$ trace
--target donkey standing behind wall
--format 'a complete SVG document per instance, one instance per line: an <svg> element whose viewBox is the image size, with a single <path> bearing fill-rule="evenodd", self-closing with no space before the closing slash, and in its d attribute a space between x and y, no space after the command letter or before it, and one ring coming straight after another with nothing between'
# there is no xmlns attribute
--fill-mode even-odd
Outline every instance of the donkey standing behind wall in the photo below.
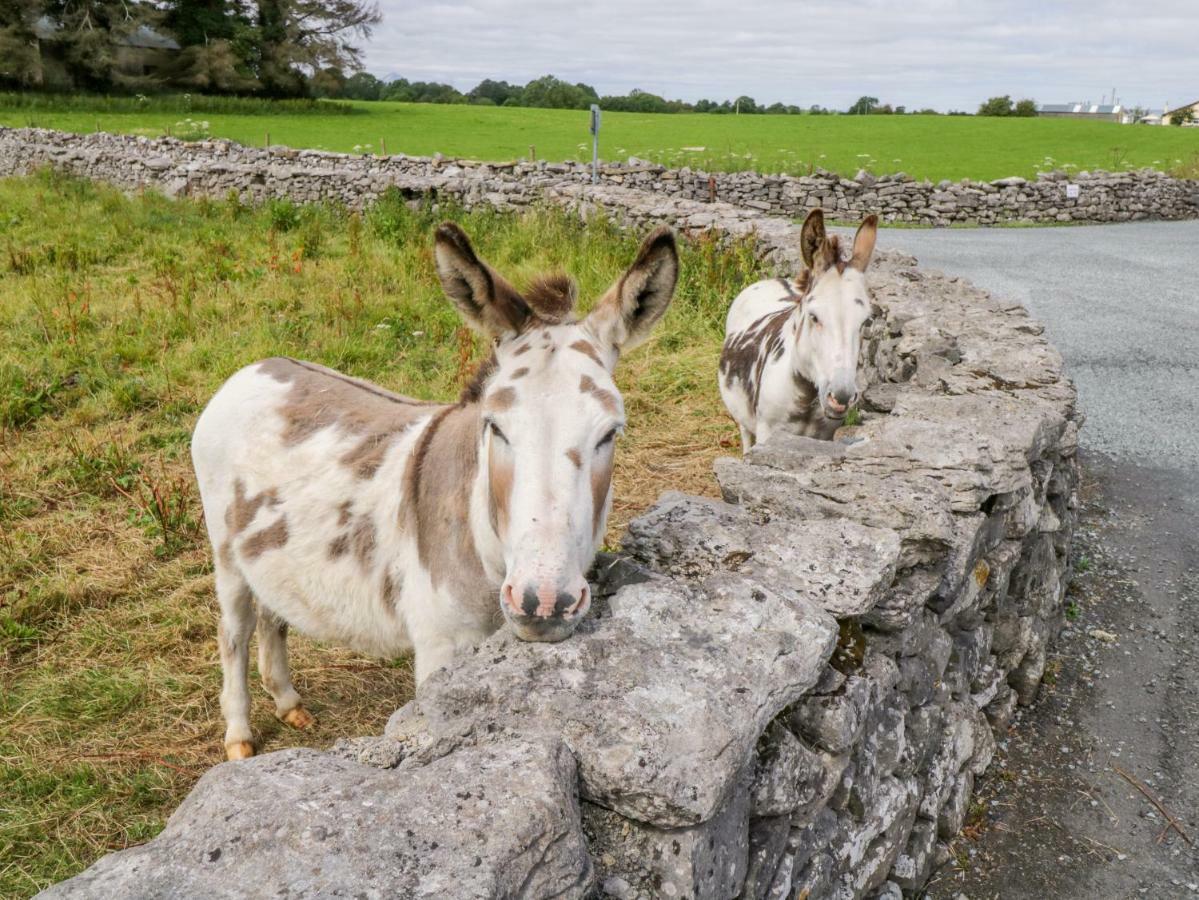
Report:
<svg viewBox="0 0 1199 900"><path fill-rule="evenodd" d="M385 658L413 648L417 682L507 622L525 640L560 640L570 635L590 606L586 572L602 539L610 506L614 441L624 424L623 401L610 375L620 355L644 338L671 301L679 268L673 233L661 228L646 239L635 262L581 322L572 317L576 286L565 275L543 279L522 295L477 257L463 231L446 223L436 231L435 260L443 288L469 324L495 339L493 354L456 405L418 402L310 363L278 358L254 364L232 375L204 410L193 433L192 452L214 555L227 755L231 760L253 755L247 680L248 645L257 620L260 674L282 721L300 729L313 723L290 679L286 650L287 628Z"/></svg>
<svg viewBox="0 0 1199 900"><path fill-rule="evenodd" d="M795 280L780 278L755 283L741 292L729 309L719 371L720 390L728 411L740 428L744 453L777 430L783 430L828 440L844 420L849 408L858 400L857 374L862 328L870 316L871 304L864 277L877 236L877 216L868 216L857 230L849 263L841 260L839 236L826 236L822 212L817 208L808 215L801 231L801 254L807 269Z"/></svg>

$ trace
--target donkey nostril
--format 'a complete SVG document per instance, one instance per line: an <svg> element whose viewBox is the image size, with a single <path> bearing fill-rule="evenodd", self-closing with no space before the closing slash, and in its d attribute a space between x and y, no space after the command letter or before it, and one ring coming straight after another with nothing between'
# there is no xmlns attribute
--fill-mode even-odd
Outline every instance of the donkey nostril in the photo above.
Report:
<svg viewBox="0 0 1199 900"><path fill-rule="evenodd" d="M521 611L528 616L532 616L536 614L539 604L539 600L536 588L530 584L524 589L522 600L522 607Z"/></svg>
<svg viewBox="0 0 1199 900"><path fill-rule="evenodd" d="M520 611L515 599L513 588L511 583L505 582L502 588L501 594L503 605L509 609L516 612Z"/></svg>
<svg viewBox="0 0 1199 900"><path fill-rule="evenodd" d="M576 594L566 591L559 592L555 603L554 614L559 616L572 614L580 608L587 598L589 591L589 587L585 584L580 593Z"/></svg>

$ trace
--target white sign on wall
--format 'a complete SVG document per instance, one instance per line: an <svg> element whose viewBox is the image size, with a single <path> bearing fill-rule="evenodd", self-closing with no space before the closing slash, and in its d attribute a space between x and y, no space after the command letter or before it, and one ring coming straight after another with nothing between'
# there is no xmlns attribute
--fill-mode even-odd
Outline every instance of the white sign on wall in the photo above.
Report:
<svg viewBox="0 0 1199 900"><path fill-rule="evenodd" d="M1078 199L1080 195L1080 187L1076 184L1066 184L1066 199Z"/></svg>

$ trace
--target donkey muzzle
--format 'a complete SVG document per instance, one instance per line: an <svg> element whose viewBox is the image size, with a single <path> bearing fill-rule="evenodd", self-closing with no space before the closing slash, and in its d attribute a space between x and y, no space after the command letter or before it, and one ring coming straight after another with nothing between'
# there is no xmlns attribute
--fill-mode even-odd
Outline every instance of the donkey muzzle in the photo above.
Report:
<svg viewBox="0 0 1199 900"><path fill-rule="evenodd" d="M528 585L518 594L511 583L506 581L501 590L501 608L506 620L516 636L524 641L555 642L569 637L586 614L590 605L590 590L585 580L579 578L577 584L564 589L555 585Z"/></svg>
<svg viewBox="0 0 1199 900"><path fill-rule="evenodd" d="M858 400L858 393L855 388L846 388L842 387L825 391L822 401L823 410L826 417L832 419L842 419L847 415L849 408Z"/></svg>

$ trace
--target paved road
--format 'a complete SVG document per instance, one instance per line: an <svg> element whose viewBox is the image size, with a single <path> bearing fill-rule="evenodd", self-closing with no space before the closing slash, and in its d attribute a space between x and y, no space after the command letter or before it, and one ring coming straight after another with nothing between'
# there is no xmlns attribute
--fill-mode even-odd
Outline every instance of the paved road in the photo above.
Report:
<svg viewBox="0 0 1199 900"><path fill-rule="evenodd" d="M1070 598L1077 611L1059 642L1040 704L1022 715L980 791L988 807L977 839L958 842L968 852L969 866L946 866L928 887L934 898L1191 898L1199 900L1199 850L1172 831L1164 832L1164 815L1118 769L1137 779L1199 845L1199 221L1056 229L884 231L879 245L914 254L924 266L962 275L987 290L1020 300L1045 324L1079 389L1081 407L1088 417L1080 436L1085 473L1077 556L1082 560Z"/></svg>
<svg viewBox="0 0 1199 900"><path fill-rule="evenodd" d="M1048 334L1063 355L1080 393L1080 405L1087 415L1084 444L1094 451L1163 467L1199 471L1199 221L1087 227L911 230L883 230L878 246L912 253L924 266L964 276L982 288L1020 301L1047 326Z"/></svg>

